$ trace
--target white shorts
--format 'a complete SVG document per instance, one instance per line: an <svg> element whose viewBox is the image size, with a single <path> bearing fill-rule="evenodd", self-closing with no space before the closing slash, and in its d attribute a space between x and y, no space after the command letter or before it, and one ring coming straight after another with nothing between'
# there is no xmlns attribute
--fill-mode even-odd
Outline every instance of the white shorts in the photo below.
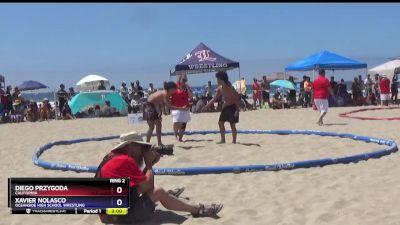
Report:
<svg viewBox="0 0 400 225"><path fill-rule="evenodd" d="M190 117L190 111L188 110L171 110L172 120L173 118L173 123L185 123L189 122L191 118Z"/></svg>
<svg viewBox="0 0 400 225"><path fill-rule="evenodd" d="M380 97L381 101L387 101L391 99L391 98L390 94L381 94Z"/></svg>
<svg viewBox="0 0 400 225"><path fill-rule="evenodd" d="M321 113L326 112L328 112L329 103L327 99L314 99L314 102L316 107Z"/></svg>

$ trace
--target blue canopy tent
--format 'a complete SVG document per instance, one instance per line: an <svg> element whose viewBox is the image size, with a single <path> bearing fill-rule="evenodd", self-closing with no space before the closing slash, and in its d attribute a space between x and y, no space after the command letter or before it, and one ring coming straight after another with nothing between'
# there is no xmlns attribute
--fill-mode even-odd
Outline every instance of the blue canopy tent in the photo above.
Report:
<svg viewBox="0 0 400 225"><path fill-rule="evenodd" d="M293 64L286 67L284 71L313 71L313 77L315 70L322 69L335 71L336 70L344 70L359 69L363 69L363 68L367 69L367 64L330 52L325 50L298 61Z"/></svg>
<svg viewBox="0 0 400 225"><path fill-rule="evenodd" d="M240 79L240 70L239 63L232 60L226 58L220 55L211 49L203 43L201 43L182 59L178 64L174 66L174 68L170 70L170 76L174 76L180 74L193 74L214 72L222 70L231 70L237 68L239 69L239 81Z"/></svg>

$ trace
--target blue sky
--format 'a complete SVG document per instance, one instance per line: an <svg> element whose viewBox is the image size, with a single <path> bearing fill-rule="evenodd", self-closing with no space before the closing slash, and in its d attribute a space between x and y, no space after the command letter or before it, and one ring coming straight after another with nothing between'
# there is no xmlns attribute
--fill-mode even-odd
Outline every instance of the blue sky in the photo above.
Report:
<svg viewBox="0 0 400 225"><path fill-rule="evenodd" d="M365 62L372 67L384 62L390 57L400 56L399 45L400 4L331 4L325 3L287 4L246 4L242 3L230 4L179 4L155 3L149 4L125 3L113 4L109 3L97 4L84 3L56 4L39 3L35 4L0 4L0 74L5 75L8 84L15 85L30 79L37 80L55 88L62 82L68 87L74 85L79 79L88 74L99 74L109 78L111 82L119 88L121 81L141 80L143 86L147 87L149 82L153 82L159 87L164 80L169 80L169 70L199 43L203 42L221 55L240 62L242 74L248 79L278 71L283 71L285 66L321 50L327 50ZM215 80L212 74L189 76L192 85L200 85L209 80ZM354 75L366 73L362 71L336 72L339 78L352 79ZM234 70L228 73L235 79L239 72ZM299 76L303 73L293 73Z"/></svg>

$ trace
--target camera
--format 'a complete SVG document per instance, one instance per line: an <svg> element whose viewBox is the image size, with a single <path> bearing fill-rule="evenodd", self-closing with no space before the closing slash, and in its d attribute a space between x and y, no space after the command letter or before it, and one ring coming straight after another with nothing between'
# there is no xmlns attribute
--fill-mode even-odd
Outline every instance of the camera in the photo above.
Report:
<svg viewBox="0 0 400 225"><path fill-rule="evenodd" d="M160 155L173 155L173 149L174 145L172 144L170 145L156 146L155 149Z"/></svg>

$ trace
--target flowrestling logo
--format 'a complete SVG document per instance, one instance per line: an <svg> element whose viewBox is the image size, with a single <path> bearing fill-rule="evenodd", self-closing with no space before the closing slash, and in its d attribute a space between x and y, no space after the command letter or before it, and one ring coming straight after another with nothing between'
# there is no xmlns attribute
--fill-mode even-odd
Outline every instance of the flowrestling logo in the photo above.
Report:
<svg viewBox="0 0 400 225"><path fill-rule="evenodd" d="M213 57L211 57L210 52L210 50L200 50L202 51L197 51L195 54L195 56L199 59L198 62L209 61L213 62L214 61L217 59Z"/></svg>

